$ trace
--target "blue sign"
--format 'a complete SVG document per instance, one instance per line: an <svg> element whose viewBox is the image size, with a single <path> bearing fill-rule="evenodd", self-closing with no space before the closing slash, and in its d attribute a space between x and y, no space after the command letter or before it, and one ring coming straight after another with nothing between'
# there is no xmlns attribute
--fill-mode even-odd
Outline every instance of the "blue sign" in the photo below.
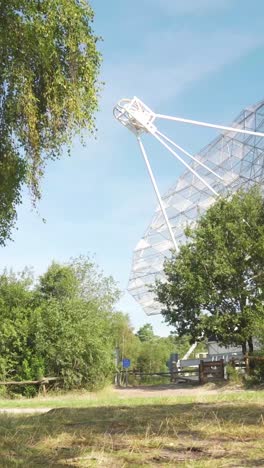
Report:
<svg viewBox="0 0 264 468"><path fill-rule="evenodd" d="M123 368L129 368L131 364L131 363L130 359L123 359L122 362Z"/></svg>

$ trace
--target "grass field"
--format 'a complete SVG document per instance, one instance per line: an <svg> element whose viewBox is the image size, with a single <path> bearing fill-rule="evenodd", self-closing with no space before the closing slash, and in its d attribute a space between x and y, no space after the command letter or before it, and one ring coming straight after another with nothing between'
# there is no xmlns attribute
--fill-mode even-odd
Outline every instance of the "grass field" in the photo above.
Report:
<svg viewBox="0 0 264 468"><path fill-rule="evenodd" d="M122 399L114 394L101 393L96 396L83 393L43 399L12 401L1 401L1 407L54 407L48 413L40 415L0 415L0 467L49 467L142 467L146 466L161 467L165 466L200 467L249 467L264 466L264 391L245 391L231 393L221 392L216 395L205 395L162 398L143 398Z"/></svg>

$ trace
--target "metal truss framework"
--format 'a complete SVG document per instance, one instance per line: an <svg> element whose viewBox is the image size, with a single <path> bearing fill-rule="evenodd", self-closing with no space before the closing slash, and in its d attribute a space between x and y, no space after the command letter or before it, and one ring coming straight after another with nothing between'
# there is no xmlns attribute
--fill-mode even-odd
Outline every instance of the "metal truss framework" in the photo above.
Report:
<svg viewBox="0 0 264 468"><path fill-rule="evenodd" d="M154 216L144 235L137 244L133 254L132 267L128 287L130 293L148 315L160 314L160 305L155 300L149 288L157 279L164 280L163 267L165 258L169 258L173 249L178 251L180 245L186 241L184 231L187 226L194 226L197 218L203 214L219 195L236 192L241 186L246 189L257 183L263 183L264 169L264 101L242 111L229 127L159 114L156 114L136 97L132 99L123 99L114 107L114 117L135 134L159 203ZM167 149L187 169L165 195L161 196L144 147L141 136L145 133L149 133ZM216 138L196 155L192 155L158 130L156 125L156 119L163 119L222 130L221 135Z"/></svg>

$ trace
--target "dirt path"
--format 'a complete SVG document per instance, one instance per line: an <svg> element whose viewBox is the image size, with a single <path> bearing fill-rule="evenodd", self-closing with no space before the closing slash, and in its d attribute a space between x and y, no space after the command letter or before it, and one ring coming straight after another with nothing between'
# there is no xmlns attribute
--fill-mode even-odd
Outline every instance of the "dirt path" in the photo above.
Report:
<svg viewBox="0 0 264 468"><path fill-rule="evenodd" d="M241 391L241 388L230 388L226 389L226 387L218 388L213 385L203 386L193 386L191 387L183 384L179 385L175 384L177 385L143 386L138 387L118 388L114 389L114 393L118 395L119 397L124 399L128 398L141 397L141 398L148 397L167 397L190 396L215 395L221 393L231 393Z"/></svg>
<svg viewBox="0 0 264 468"><path fill-rule="evenodd" d="M189 396L202 396L215 395L223 393L232 393L242 391L239 387L230 388L222 387L216 387L212 384L208 384L207 386L193 386L182 384L173 384L169 385L147 386L120 388L114 388L113 392L115 396L123 400L137 398L159 398ZM0 408L0 414L22 414L20 415L39 414L46 413L54 408L52 405L51 407L19 408ZM61 407L64 407L62 400Z"/></svg>
<svg viewBox="0 0 264 468"><path fill-rule="evenodd" d="M44 408L43 407L39 408L0 408L0 414L37 414L46 413L52 409L54 409L52 407L48 408Z"/></svg>

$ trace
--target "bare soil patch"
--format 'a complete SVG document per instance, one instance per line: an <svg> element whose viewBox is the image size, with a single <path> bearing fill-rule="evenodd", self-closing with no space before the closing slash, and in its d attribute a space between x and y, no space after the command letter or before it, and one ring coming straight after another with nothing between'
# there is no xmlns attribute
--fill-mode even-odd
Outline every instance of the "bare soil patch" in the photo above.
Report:
<svg viewBox="0 0 264 468"><path fill-rule="evenodd" d="M184 384L173 384L171 385L141 386L136 387L118 388L114 388L114 393L119 397L124 399L138 397L144 398L151 397L151 398L156 397L160 398L165 397L197 396L216 395L225 392L225 393L244 392L243 388L236 386L232 387L224 385L222 386L216 386L215 384L201 385L192 385L192 386Z"/></svg>

